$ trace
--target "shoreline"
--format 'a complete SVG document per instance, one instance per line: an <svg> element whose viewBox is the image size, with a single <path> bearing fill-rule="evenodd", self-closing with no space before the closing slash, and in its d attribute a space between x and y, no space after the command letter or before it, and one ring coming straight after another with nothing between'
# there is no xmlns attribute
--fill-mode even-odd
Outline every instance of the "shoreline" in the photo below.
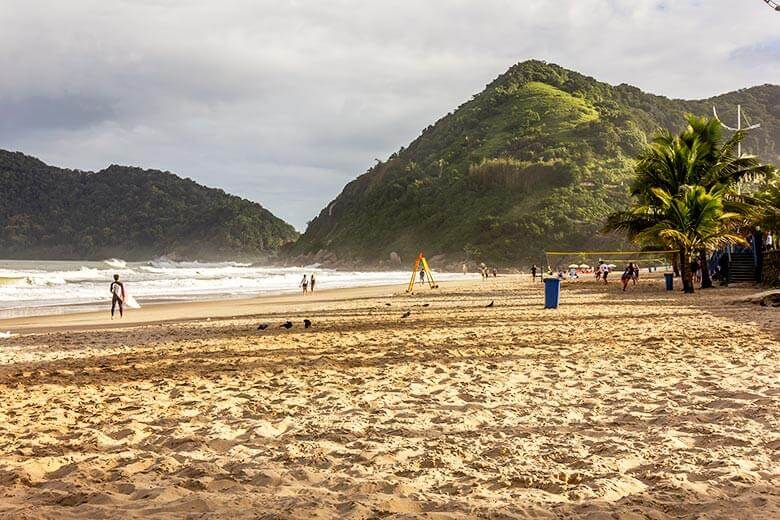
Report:
<svg viewBox="0 0 780 520"><path fill-rule="evenodd" d="M302 296L300 292L246 297L178 302L164 302L145 304L140 310L128 309L122 319L110 320L110 302L106 302L105 310L5 318L0 318L0 330L12 332L11 334L124 328L131 326L199 320L235 318L277 313L280 309L288 309L292 312L302 311L311 304L329 303L366 298L394 297L400 294L405 295L405 284L384 284L344 288L322 289L312 295ZM457 285L478 283L482 280L466 279L462 280L438 282L443 287L451 288ZM504 278L515 277L520 275L505 275Z"/></svg>

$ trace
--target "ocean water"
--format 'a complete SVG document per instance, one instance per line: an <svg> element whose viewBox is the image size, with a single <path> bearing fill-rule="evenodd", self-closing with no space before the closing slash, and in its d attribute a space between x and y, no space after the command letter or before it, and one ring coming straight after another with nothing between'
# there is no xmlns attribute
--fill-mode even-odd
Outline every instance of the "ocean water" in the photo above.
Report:
<svg viewBox="0 0 780 520"><path fill-rule="evenodd" d="M110 305L111 296L109 288L113 275L118 273L126 289L140 304L248 297L259 295L293 293L299 291L298 285L303 275L314 273L317 280L317 289L339 288L408 283L411 271L381 272L357 272L337 271L316 266L282 268L260 266L235 262L210 263L190 262L176 262L164 259L145 262L125 262L119 258L93 262L73 261L20 261L0 260L0 318L54 314L102 309ZM435 273L437 280L464 279L464 274Z"/></svg>

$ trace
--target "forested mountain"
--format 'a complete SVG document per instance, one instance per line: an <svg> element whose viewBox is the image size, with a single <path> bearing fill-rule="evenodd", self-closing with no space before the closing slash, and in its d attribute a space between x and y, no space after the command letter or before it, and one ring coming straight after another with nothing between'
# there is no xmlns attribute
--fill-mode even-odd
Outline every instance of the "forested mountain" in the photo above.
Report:
<svg viewBox="0 0 780 520"><path fill-rule="evenodd" d="M762 128L751 132L745 141L745 150L780 165L780 86L768 84L697 101L673 100L643 92L629 85L612 86L558 66L534 60L515 65L463 105L424 130L418 138L353 181L316 217L288 252L299 261L326 259L337 262L386 260L393 251L407 258L422 248L429 256L443 254L453 262L466 258L508 265L538 260L542 250L556 248L583 249L620 246L618 237L599 234L608 213L625 206L634 157L657 128L680 129L685 112L708 116L716 104L721 118L734 125L737 103Z"/></svg>
<svg viewBox="0 0 780 520"><path fill-rule="evenodd" d="M298 236L295 229L258 204L165 172L113 165L97 173L60 169L23 154L0 150L0 258L71 259L94 259L117 257L129 260L140 260L162 255L201 260L265 257Z"/></svg>

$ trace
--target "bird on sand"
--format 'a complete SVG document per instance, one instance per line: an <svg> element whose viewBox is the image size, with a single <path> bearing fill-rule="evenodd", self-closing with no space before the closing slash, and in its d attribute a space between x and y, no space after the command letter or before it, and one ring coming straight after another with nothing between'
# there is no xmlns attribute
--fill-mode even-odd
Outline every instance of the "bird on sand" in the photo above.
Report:
<svg viewBox="0 0 780 520"><path fill-rule="evenodd" d="M281 325L279 326L286 329L289 329L293 327L293 325L291 321L287 321Z"/></svg>
<svg viewBox="0 0 780 520"><path fill-rule="evenodd" d="M303 320L305 330L306 329L310 328L312 324L311 320L307 319L306 319Z"/></svg>
<svg viewBox="0 0 780 520"><path fill-rule="evenodd" d="M257 330L265 330L267 329L269 325L267 323L263 323L258 325Z"/></svg>
<svg viewBox="0 0 780 520"><path fill-rule="evenodd" d="M401 318L405 318L410 316L411 315L411 311L408 311L404 313L401 317Z"/></svg>
<svg viewBox="0 0 780 520"><path fill-rule="evenodd" d="M494 306L494 301L492 301L487 305L484 307L489 308Z"/></svg>
<svg viewBox="0 0 780 520"><path fill-rule="evenodd" d="M422 304L422 307L428 307L431 305L428 303L424 303L426 304Z"/></svg>

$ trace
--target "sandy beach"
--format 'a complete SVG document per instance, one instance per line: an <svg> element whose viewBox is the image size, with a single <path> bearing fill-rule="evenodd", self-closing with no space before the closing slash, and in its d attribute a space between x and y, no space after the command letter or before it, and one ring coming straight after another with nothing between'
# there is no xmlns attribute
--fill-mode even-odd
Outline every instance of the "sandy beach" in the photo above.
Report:
<svg viewBox="0 0 780 520"><path fill-rule="evenodd" d="M645 279L624 294L616 281L605 287L590 281L565 284L559 310L543 310L542 286L518 275L481 281L450 282L406 296L401 286L325 291L312 298L293 296L147 307L120 321L108 321L106 312L0 321L0 330L19 334L0 343L0 518L567 518L779 518L780 509L780 310L736 301L756 291L749 288L714 289L690 295L664 291L659 278ZM289 318L295 324L289 331L278 326Z"/></svg>

